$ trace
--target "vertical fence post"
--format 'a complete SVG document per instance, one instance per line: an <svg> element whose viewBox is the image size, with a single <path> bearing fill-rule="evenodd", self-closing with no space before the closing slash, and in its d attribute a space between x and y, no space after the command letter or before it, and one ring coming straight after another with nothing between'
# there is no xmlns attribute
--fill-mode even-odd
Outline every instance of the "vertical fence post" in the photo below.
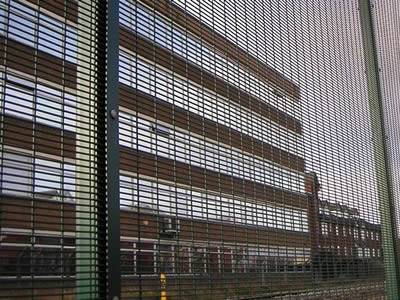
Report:
<svg viewBox="0 0 400 300"><path fill-rule="evenodd" d="M119 0L107 0L107 51L106 55L107 69L106 81L107 127L107 155L107 209L108 221L107 228L108 252L107 261L108 274L107 278L108 282L108 298L114 300L119 299L121 291L120 256L120 210L119 187L119 151L118 110L118 81L119 39Z"/></svg>
<svg viewBox="0 0 400 300"><path fill-rule="evenodd" d="M385 286L388 299L399 300L398 281L396 248L396 229L395 224L392 192L391 194L390 172L388 162L387 148L385 136L385 124L384 124L382 96L380 84L379 71L374 33L372 11L372 2L369 0L359 0L359 6L360 20L362 32L363 48L368 92L370 117L375 164L377 179L377 185L381 226L381 242L382 246L385 272Z"/></svg>
<svg viewBox="0 0 400 300"><path fill-rule="evenodd" d="M91 299L99 297L98 257L97 253L98 241L98 219L96 189L96 150L97 138L95 134L97 126L96 119L97 108L96 89L96 70L94 55L97 49L96 29L97 12L93 8L92 0L83 0L78 2L78 13L77 68L77 136L76 155L77 172L76 181L77 185L76 192L76 241L75 245L76 257L76 299Z"/></svg>

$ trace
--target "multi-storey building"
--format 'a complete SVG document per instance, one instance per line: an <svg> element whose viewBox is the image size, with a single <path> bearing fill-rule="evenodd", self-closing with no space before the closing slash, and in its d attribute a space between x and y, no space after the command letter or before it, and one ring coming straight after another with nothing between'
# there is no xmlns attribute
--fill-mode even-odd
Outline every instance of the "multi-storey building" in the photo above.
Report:
<svg viewBox="0 0 400 300"><path fill-rule="evenodd" d="M311 173L307 175L307 189L310 199L313 199L314 205L314 209L309 217L312 240L312 253L314 270L313 271L324 279L341 276L347 276L352 278L372 276L380 276L382 271L381 266L381 225L367 221L360 216L358 209L350 207L346 205L321 200L317 193L320 191L320 184L315 173Z"/></svg>
<svg viewBox="0 0 400 300"><path fill-rule="evenodd" d="M304 283L309 273L310 243L308 216L309 204L304 185L304 164L302 142L302 127L299 118L300 89L288 79L217 32L169 1L122 1L120 9L120 88L121 201L122 219L123 263L127 281L132 293L137 286L145 286L145 279L158 281L158 275L163 272L168 274L169 289L190 292L211 284L218 290L218 285L247 285L264 280L264 285L277 289L300 281ZM141 282L132 288L135 278ZM275 276L276 280L269 280L268 275Z"/></svg>
<svg viewBox="0 0 400 300"><path fill-rule="evenodd" d="M83 161L88 150L83 148L90 143L91 130L82 130L91 121L89 100L84 91L90 84L87 67L83 67L82 61L90 61L91 51L88 46L92 38L78 36L78 3L74 1L23 1L12 0L0 2L0 160L0 296L21 299L25 297L39 298L63 295L67 298L76 293L74 281L77 262L75 247L79 229L76 223L82 207L93 209L94 205L83 196L83 181L77 174L83 175ZM92 188L91 180L87 179L84 188ZM87 164L94 164L95 160L87 159ZM86 267L91 267L93 263L85 261ZM86 11L80 8L81 13Z"/></svg>
<svg viewBox="0 0 400 300"><path fill-rule="evenodd" d="M358 210L344 205L330 203L325 201L320 201L320 222L321 238L320 240L322 248L332 250L340 256L355 256L361 258L372 258L381 256L380 249L380 225L369 222L360 217Z"/></svg>
<svg viewBox="0 0 400 300"><path fill-rule="evenodd" d="M159 274L167 274L169 292L183 294L200 293L212 284L215 292L235 293L230 287L266 287L270 290L288 289L303 286L309 277L311 242L309 224L311 205L305 190L302 128L299 118L300 90L294 83L170 1L124 1L120 2L119 109L121 238L123 286L125 296L149 296L160 287ZM76 33L77 5L74 1L58 1L59 6L42 4L39 11L36 1L10 0L1 17L3 27L0 38L2 143L1 216L1 279L9 285L26 280L31 288L60 289L53 293L74 294L74 287L80 282L75 277L79 262L74 250L83 239L77 235L82 232L82 209L91 205L81 201L83 184L76 174L82 171L85 136L81 131L87 119L82 120L87 111L77 110L83 100L79 87L79 59ZM55 278L62 278L62 284L57 284Z"/></svg>

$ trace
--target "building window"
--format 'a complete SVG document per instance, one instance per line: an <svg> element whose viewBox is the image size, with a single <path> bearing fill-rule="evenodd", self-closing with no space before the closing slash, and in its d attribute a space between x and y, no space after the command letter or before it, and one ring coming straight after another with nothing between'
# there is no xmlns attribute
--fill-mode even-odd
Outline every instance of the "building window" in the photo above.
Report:
<svg viewBox="0 0 400 300"><path fill-rule="evenodd" d="M358 257L363 258L364 256L364 249L359 247L357 249L357 253Z"/></svg>
<svg viewBox="0 0 400 300"><path fill-rule="evenodd" d="M44 276L75 276L75 252L73 248L74 244L74 240L70 237L48 236L29 236L22 234L7 234L2 235L2 243L8 243L14 245L7 251L7 255L0 258L0 276L10 277L31 276L35 277Z"/></svg>
<svg viewBox="0 0 400 300"><path fill-rule="evenodd" d="M229 248L221 248L221 268L223 273L232 273L233 268L232 257L232 250Z"/></svg>
<svg viewBox="0 0 400 300"><path fill-rule="evenodd" d="M65 129L71 131L76 131L76 96L66 93L42 84L35 84L31 81L15 75L7 74L5 79L4 110L6 114L33 121L53 127Z"/></svg>
<svg viewBox="0 0 400 300"><path fill-rule="evenodd" d="M151 209L155 209L156 208L156 204L154 199L157 199L156 187L156 184L152 182L140 179L139 178L138 188L139 186L138 195L138 206L141 208Z"/></svg>
<svg viewBox="0 0 400 300"><path fill-rule="evenodd" d="M3 2L0 2L0 35L5 35L6 23L6 12L7 12L5 3L2 3L5 1L1 1Z"/></svg>
<svg viewBox="0 0 400 300"><path fill-rule="evenodd" d="M175 246L175 272L178 274L185 274L190 273L190 249L189 247L181 246Z"/></svg>
<svg viewBox="0 0 400 300"><path fill-rule="evenodd" d="M359 239L359 230L356 226L354 229L353 227L353 235L354 239Z"/></svg>
<svg viewBox="0 0 400 300"><path fill-rule="evenodd" d="M34 174L34 190L35 196L42 198L51 198L63 196L66 200L70 200L74 199L75 195L75 169L73 165L64 164L64 170L61 169L61 164L57 162L40 159L35 159Z"/></svg>
<svg viewBox="0 0 400 300"><path fill-rule="evenodd" d="M64 59L64 54L66 60L72 63L76 63L77 51L77 32L75 28L66 25L54 19L43 14L40 14L39 19L39 45L38 49L59 58Z"/></svg>
<svg viewBox="0 0 400 300"><path fill-rule="evenodd" d="M200 247L193 247L192 250L192 269L194 274L198 274L205 273L205 267L206 263L205 254L205 249Z"/></svg>
<svg viewBox="0 0 400 300"><path fill-rule="evenodd" d="M321 231L322 235L328 235L328 224L324 222L322 222L321 225Z"/></svg>
<svg viewBox="0 0 400 300"><path fill-rule="evenodd" d="M35 198L59 200L67 200L72 201L75 196L75 166L69 164L46 160L13 153L3 153L1 187L2 193L5 193L20 196L32 196L34 192Z"/></svg>
<svg viewBox="0 0 400 300"><path fill-rule="evenodd" d="M276 262L277 260L277 271L280 272L286 272L286 259L283 257L277 257Z"/></svg>
<svg viewBox="0 0 400 300"><path fill-rule="evenodd" d="M65 129L71 131L76 131L76 118L77 114L76 109L76 97L73 95L59 91L50 87L38 84L36 90L36 121L46 125Z"/></svg>
<svg viewBox="0 0 400 300"><path fill-rule="evenodd" d="M134 253L133 248L129 249L121 249L120 261L121 265L121 274L124 275L129 275L134 274L135 266L135 257Z"/></svg>
<svg viewBox="0 0 400 300"><path fill-rule="evenodd" d="M291 258L286 258L286 271L288 272L292 272L296 271L296 267L298 268L300 266L296 266L295 260L296 259L289 257Z"/></svg>
<svg viewBox="0 0 400 300"><path fill-rule="evenodd" d="M19 77L14 76L7 74L6 79L6 84L4 96L4 109L6 114L13 115L22 118L26 118L32 120L34 112L34 83Z"/></svg>
<svg viewBox="0 0 400 300"><path fill-rule="evenodd" d="M132 115L121 112L120 111L119 118L119 145L131 148L136 148L137 142L137 130L136 119Z"/></svg>
<svg viewBox="0 0 400 300"><path fill-rule="evenodd" d="M174 272L174 247L170 245L168 245L160 244L158 248L159 248L157 253L158 273L165 273L169 274Z"/></svg>
<svg viewBox="0 0 400 300"><path fill-rule="evenodd" d="M129 176L121 175L120 176L120 207L123 208L128 208L137 207L137 179Z"/></svg>
<svg viewBox="0 0 400 300"><path fill-rule="evenodd" d="M14 0L11 0L9 6L8 31L8 37L14 40L34 48L36 48L36 38L38 43L38 49L61 59L65 59L72 63L76 63L77 53L77 32L75 28L65 24L36 10L22 4Z"/></svg>
<svg viewBox="0 0 400 300"><path fill-rule="evenodd" d="M137 274L154 274L155 266L154 254L155 254L154 248L154 244L150 242L142 242L135 244L137 245L136 260L136 266Z"/></svg>
<svg viewBox="0 0 400 300"><path fill-rule="evenodd" d="M218 247L214 247L212 246L207 249L208 250L207 257L207 272L210 273L219 273L220 271L220 262L219 258L220 254L219 255ZM223 264L223 257L221 257L221 267L222 269L224 265Z"/></svg>
<svg viewBox="0 0 400 300"><path fill-rule="evenodd" d="M266 272L270 273L271 272L277 272L277 259L278 258L269 256L269 257L266 258Z"/></svg>
<svg viewBox="0 0 400 300"><path fill-rule="evenodd" d="M234 250L233 260L234 258L234 271L237 273L244 273L246 270L246 252L245 248L238 248Z"/></svg>
<svg viewBox="0 0 400 300"><path fill-rule="evenodd" d="M249 262L247 271L253 273L258 273L262 272L265 269L266 265L265 259L266 260L267 253L257 248L249 248L248 251L248 260Z"/></svg>
<svg viewBox="0 0 400 300"><path fill-rule="evenodd" d="M159 135L166 137L170 137L170 130L166 127L159 124L154 123L150 125L150 130L156 134Z"/></svg>
<svg viewBox="0 0 400 300"><path fill-rule="evenodd" d="M362 228L360 230L361 235L361 239L364 240L365 240L366 236L366 230Z"/></svg>
<svg viewBox="0 0 400 300"><path fill-rule="evenodd" d="M11 0L9 4L9 8L8 37L32 47L34 47L35 37L35 21L38 13L34 10L25 6L14 0Z"/></svg>
<svg viewBox="0 0 400 300"><path fill-rule="evenodd" d="M4 153L2 161L2 173L1 187L2 193L4 193L21 196L32 196L32 163L33 159L31 157L8 153Z"/></svg>

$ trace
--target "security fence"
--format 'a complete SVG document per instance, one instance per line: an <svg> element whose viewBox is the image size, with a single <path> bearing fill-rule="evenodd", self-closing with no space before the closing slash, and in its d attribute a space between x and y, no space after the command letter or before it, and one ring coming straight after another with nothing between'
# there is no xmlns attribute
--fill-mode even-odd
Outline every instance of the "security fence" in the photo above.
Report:
<svg viewBox="0 0 400 300"><path fill-rule="evenodd" d="M0 0L0 298L13 299L399 299L398 237L399 211L399 73L398 69L399 4L394 1L353 0L343 1L262 0L258 1L174 0Z"/></svg>

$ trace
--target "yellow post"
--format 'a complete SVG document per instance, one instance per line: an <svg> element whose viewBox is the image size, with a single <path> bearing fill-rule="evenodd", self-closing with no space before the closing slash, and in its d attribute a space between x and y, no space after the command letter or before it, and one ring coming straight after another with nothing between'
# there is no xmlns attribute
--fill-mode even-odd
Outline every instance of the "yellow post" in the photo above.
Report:
<svg viewBox="0 0 400 300"><path fill-rule="evenodd" d="M166 283L167 282L166 279L166 275L163 273L160 274L160 279L161 291L160 300L167 300Z"/></svg>

